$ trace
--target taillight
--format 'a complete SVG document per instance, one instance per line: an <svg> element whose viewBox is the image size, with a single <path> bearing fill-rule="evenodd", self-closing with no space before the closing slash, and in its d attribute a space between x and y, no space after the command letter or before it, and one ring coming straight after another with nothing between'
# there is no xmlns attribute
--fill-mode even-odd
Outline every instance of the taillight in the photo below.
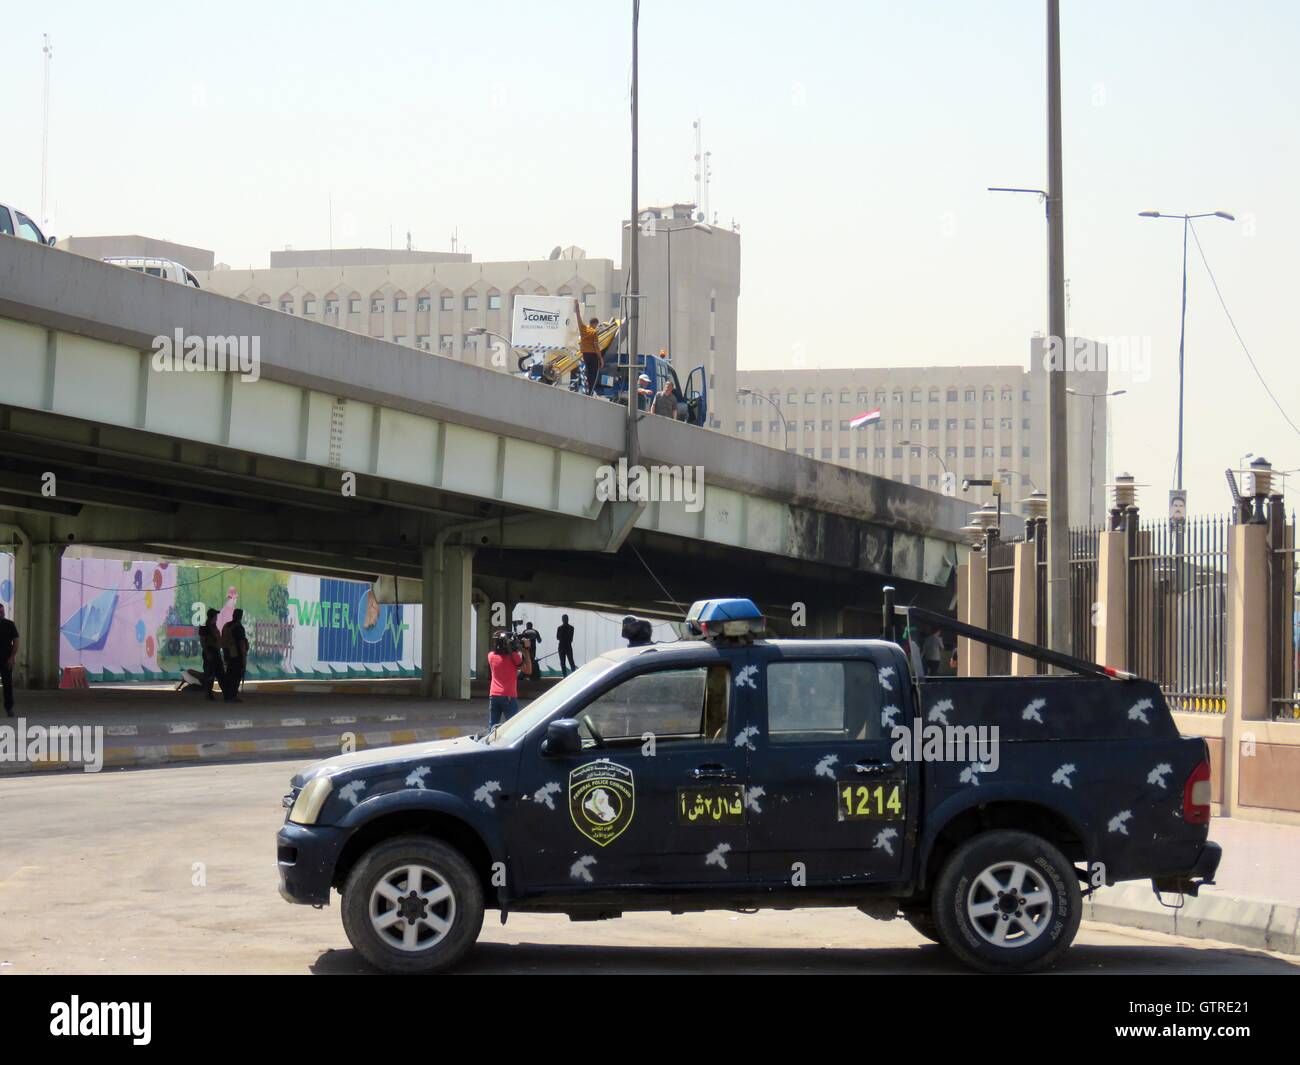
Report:
<svg viewBox="0 0 1300 1065"><path fill-rule="evenodd" d="M1183 819L1190 824L1207 824L1210 819L1211 785L1211 768L1208 760L1202 760L1192 771L1185 783L1183 803Z"/></svg>

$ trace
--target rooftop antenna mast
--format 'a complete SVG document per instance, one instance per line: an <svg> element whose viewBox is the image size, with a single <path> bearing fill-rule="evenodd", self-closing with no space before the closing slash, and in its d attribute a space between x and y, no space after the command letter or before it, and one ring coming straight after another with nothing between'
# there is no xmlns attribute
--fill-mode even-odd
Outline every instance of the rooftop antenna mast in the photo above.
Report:
<svg viewBox="0 0 1300 1065"><path fill-rule="evenodd" d="M697 118L693 123L695 134L695 164L696 202L705 222L710 222L709 202L709 184L711 176L711 152L704 151L702 145L702 121Z"/></svg>
<svg viewBox="0 0 1300 1065"><path fill-rule="evenodd" d="M53 45L49 34L43 34L44 74L44 93L41 192L41 218L43 226L48 226L47 195L49 124L50 110L50 86Z"/></svg>

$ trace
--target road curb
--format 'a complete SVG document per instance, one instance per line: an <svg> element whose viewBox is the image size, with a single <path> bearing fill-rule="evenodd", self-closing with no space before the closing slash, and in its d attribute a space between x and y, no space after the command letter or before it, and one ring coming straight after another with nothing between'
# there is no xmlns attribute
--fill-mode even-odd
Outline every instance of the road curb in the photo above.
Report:
<svg viewBox="0 0 1300 1065"><path fill-rule="evenodd" d="M311 758L324 758L340 752L338 734L255 740L240 740L134 746L107 746L104 750L103 769L218 762L227 763L300 755ZM459 737L473 730L456 726L440 726L429 728L358 732L354 733L356 750L370 749ZM12 776L61 771L84 772L84 764L55 760L0 764L0 779Z"/></svg>
<svg viewBox="0 0 1300 1065"><path fill-rule="evenodd" d="M1118 885L1103 889L1083 901L1083 919L1187 937L1220 941L1242 946L1291 954L1300 954L1300 906L1269 900L1207 893L1195 898L1186 897L1181 908L1175 909L1161 905L1147 882Z"/></svg>

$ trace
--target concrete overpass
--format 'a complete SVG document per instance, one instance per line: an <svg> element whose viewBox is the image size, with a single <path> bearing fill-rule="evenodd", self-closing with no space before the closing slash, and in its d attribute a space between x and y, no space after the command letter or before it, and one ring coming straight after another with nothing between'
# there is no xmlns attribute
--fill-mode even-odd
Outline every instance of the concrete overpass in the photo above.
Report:
<svg viewBox="0 0 1300 1065"><path fill-rule="evenodd" d="M681 503L600 502L595 494L598 472L624 454L626 411L609 403L362 336L20 240L0 237L0 538L17 552L16 610L23 639L20 673L34 687L57 682L59 559L70 543L378 581L387 593L423 603L425 690L448 697L468 696L470 603L529 601L680 617L680 605L707 595L749 594L781 624L796 603L805 604L810 635L875 629L881 584L895 583L902 599L948 606L967 502L666 420L645 417L639 429L643 464L704 467L704 507L694 514ZM257 337L261 376L249 382L232 373L160 371L152 364L153 337L185 335Z"/></svg>

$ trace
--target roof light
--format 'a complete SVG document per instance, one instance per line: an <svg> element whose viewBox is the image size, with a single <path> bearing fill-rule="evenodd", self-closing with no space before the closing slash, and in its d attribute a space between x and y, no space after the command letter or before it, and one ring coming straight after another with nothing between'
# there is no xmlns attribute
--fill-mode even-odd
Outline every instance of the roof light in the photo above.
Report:
<svg viewBox="0 0 1300 1065"><path fill-rule="evenodd" d="M752 600L735 598L703 600L695 602L689 610L685 620L687 629L691 634L708 639L728 638L737 639L752 638L765 632L765 619Z"/></svg>

